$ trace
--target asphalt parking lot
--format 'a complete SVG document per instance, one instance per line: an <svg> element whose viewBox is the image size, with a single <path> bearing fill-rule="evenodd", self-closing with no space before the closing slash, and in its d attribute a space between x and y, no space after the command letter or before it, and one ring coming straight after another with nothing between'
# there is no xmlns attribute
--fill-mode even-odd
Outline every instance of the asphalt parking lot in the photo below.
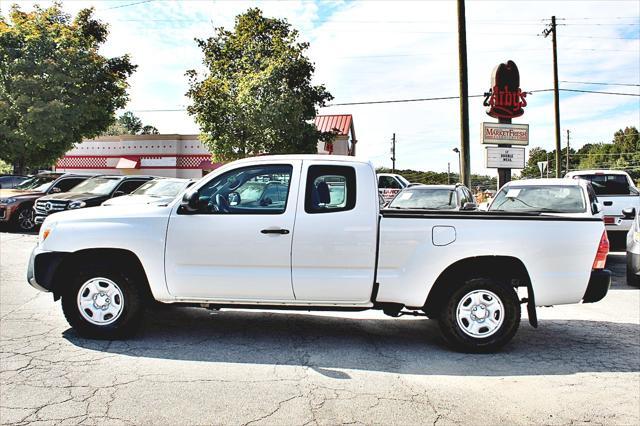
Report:
<svg viewBox="0 0 640 426"><path fill-rule="evenodd" d="M615 272L613 288L601 303L539 309L540 327L536 331L525 320L515 338L500 354L468 355L451 352L443 345L435 322L418 318L392 319L376 312L328 314L257 311L209 311L190 307L150 311L140 335L129 341L92 341L77 337L64 320L59 303L30 287L25 280L27 261L37 236L0 233L0 420L2 424L428 424L480 423L485 424L640 424L640 290L625 286L623 252L611 253L607 266Z"/></svg>

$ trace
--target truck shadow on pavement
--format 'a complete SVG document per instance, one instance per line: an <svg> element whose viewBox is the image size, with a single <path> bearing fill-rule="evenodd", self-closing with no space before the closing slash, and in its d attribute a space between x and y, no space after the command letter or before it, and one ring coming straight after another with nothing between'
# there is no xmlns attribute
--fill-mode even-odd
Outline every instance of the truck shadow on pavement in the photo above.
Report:
<svg viewBox="0 0 640 426"><path fill-rule="evenodd" d="M221 363L304 366L332 379L350 379L349 369L420 375L478 376L558 375L599 372L640 372L640 326L635 324L574 320L542 320L537 330L523 322L516 338L499 353L479 355L457 353L448 349L440 337L437 322L424 319L393 319L347 318L300 313L225 311L212 313L198 308L173 308L151 312L137 337L125 341L97 341L79 338L71 328L63 336L74 345L88 349L134 357Z"/></svg>

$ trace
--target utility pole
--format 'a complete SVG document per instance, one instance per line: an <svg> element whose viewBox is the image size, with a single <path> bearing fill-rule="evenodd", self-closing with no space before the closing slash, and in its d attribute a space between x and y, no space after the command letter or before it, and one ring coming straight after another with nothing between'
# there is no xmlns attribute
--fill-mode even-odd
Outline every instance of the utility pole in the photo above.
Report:
<svg viewBox="0 0 640 426"><path fill-rule="evenodd" d="M468 88L467 63L466 28L465 8L465 4L464 0L457 0L458 32L459 62L460 109L461 136L460 149L461 153L460 180L465 186L470 187L470 148L469 125Z"/></svg>
<svg viewBox="0 0 640 426"><path fill-rule="evenodd" d="M550 27L542 31L545 38L550 34L552 35L553 64L554 82L554 97L555 119L555 135L556 143L555 164L556 168L555 172L556 178L560 177L561 156L560 155L561 148L560 123L559 90L558 83L557 45L556 28L556 17L552 15Z"/></svg>
<svg viewBox="0 0 640 426"><path fill-rule="evenodd" d="M395 133L393 133L392 142L391 152L392 168L392 173L395 173L395 169L396 153L395 154L396 138Z"/></svg>
<svg viewBox="0 0 640 426"><path fill-rule="evenodd" d="M567 143L566 162L566 172L567 174L570 170L569 171L570 152L570 131L571 130L567 129Z"/></svg>
<svg viewBox="0 0 640 426"><path fill-rule="evenodd" d="M450 184L450 162L448 162L447 173L447 184Z"/></svg>

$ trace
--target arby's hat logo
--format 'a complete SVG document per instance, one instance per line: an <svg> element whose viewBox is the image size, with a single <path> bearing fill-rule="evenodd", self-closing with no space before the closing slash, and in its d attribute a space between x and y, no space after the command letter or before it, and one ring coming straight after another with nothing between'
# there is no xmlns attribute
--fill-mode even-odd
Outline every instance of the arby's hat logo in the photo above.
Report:
<svg viewBox="0 0 640 426"><path fill-rule="evenodd" d="M510 60L505 63L502 63L495 67L492 74L491 89L485 95L483 105L487 107L487 114L492 117L500 119L509 119L521 116L525 113L523 108L527 106L526 97L526 93L520 89L520 78L518 69L516 64Z"/></svg>

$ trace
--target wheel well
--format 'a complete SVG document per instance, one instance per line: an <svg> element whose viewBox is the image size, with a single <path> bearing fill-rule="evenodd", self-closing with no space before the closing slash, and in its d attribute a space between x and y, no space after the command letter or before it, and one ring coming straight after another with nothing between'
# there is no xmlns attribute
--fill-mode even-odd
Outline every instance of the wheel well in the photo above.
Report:
<svg viewBox="0 0 640 426"><path fill-rule="evenodd" d="M97 249L87 249L74 252L67 255L58 267L53 279L53 284L54 300L60 298L63 292L65 283L69 274L79 265L83 265L98 262L102 264L109 264L122 270L125 270L134 275L135 281L143 285L145 297L153 299L144 268L138 257L131 251L123 249L103 248Z"/></svg>
<svg viewBox="0 0 640 426"><path fill-rule="evenodd" d="M479 256L460 260L451 265L440 274L430 291L425 302L423 309L430 316L435 316L443 304L443 300L451 294L456 288L467 280L473 278L490 278L506 282L515 287L527 287L531 291L531 284L529 275L525 266L518 258L506 256Z"/></svg>

